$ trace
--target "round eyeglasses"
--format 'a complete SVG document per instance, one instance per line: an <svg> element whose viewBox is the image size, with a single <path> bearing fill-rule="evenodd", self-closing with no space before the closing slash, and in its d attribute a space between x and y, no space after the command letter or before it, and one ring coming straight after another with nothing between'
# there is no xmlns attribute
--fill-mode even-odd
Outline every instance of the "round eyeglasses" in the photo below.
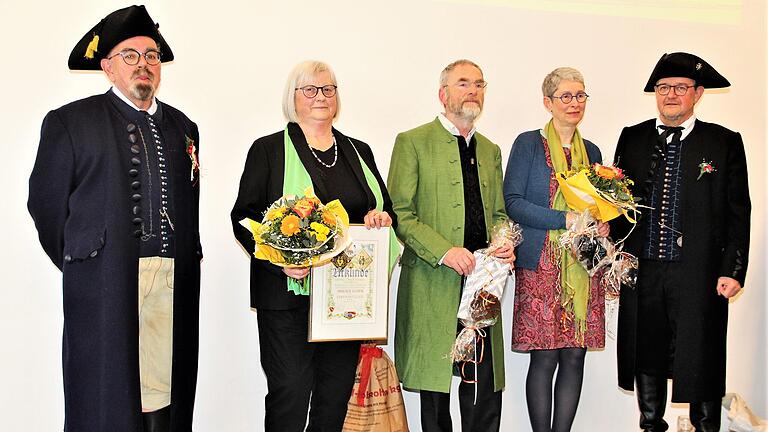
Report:
<svg viewBox="0 0 768 432"><path fill-rule="evenodd" d="M566 92L559 96L549 96L553 99L558 99L564 104L569 104L574 98L579 103L583 103L587 101L589 95L585 93L577 93L576 95Z"/></svg>
<svg viewBox="0 0 768 432"><path fill-rule="evenodd" d="M473 82L471 82L465 79L463 79L452 85L464 91L472 89L479 92L484 90L488 84L485 80L480 80ZM448 87L448 85L444 85L444 87Z"/></svg>
<svg viewBox="0 0 768 432"><path fill-rule="evenodd" d="M299 87L295 88L295 90L301 90L304 96L308 98L315 98L319 91L322 91L322 93L326 98L330 98L336 95L337 86L335 85L316 86L312 85L305 85L307 86Z"/></svg>
<svg viewBox="0 0 768 432"><path fill-rule="evenodd" d="M672 86L667 84L662 84L654 86L655 90L659 95L664 96L668 95L670 92L670 90L674 88L675 95L679 96L683 96L687 93L689 89L695 87L695 85L687 86L689 85L681 84Z"/></svg>
<svg viewBox="0 0 768 432"><path fill-rule="evenodd" d="M134 49L126 49L106 58L110 60L116 56L121 56L125 63L132 66L138 64L142 56L144 57L147 64L153 66L159 64L161 61L161 52L154 50L150 50L144 53L143 54Z"/></svg>

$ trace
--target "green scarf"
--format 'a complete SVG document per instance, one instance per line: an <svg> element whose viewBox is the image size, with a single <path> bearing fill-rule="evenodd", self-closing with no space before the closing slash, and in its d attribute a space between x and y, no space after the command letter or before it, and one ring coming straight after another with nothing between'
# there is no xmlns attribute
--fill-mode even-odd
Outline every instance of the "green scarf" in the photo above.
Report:
<svg viewBox="0 0 768 432"><path fill-rule="evenodd" d="M312 187L311 177L301 161L289 135L287 126L284 132L285 161L284 166L283 195L291 194L298 196L302 196L307 187ZM376 210L383 211L383 195L379 184L375 176L359 154L350 139L350 143L355 150L363 170L366 181L376 200ZM292 278L288 278L288 290L294 292L295 295L309 295L310 289L310 277L309 275L300 282ZM389 258L389 267L390 275L401 249L393 231L390 227Z"/></svg>
<svg viewBox="0 0 768 432"><path fill-rule="evenodd" d="M582 342L586 328L586 317L590 283L589 275L570 253L559 245L558 240L565 229L549 230L550 250L559 252L560 270L560 280L562 292L561 304L573 316L577 340ZM562 172L569 169L564 150L552 120L550 120L543 129L547 142L554 172ZM573 136L571 146L571 167L589 165L588 156L584 142L577 128ZM568 206L558 186L552 206L553 210L570 211Z"/></svg>

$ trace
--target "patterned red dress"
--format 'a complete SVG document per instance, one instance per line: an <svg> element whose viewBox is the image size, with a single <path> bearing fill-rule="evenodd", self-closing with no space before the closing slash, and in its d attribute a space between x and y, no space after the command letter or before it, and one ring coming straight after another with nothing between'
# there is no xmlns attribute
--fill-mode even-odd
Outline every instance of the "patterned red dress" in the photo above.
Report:
<svg viewBox="0 0 768 432"><path fill-rule="evenodd" d="M589 298L587 308L587 325L583 343L578 341L575 334L575 325L572 318L561 305L560 269L558 256L552 249L547 235L536 270L522 269L515 269L516 280L512 334L512 349L518 351L527 351L541 349L555 349L571 347L604 348L605 338L605 305L604 290L599 286L600 272L591 279ZM542 138L545 151L547 164L551 171L549 193L551 207L558 185L555 177L547 142ZM570 149L565 148L566 156L570 163Z"/></svg>

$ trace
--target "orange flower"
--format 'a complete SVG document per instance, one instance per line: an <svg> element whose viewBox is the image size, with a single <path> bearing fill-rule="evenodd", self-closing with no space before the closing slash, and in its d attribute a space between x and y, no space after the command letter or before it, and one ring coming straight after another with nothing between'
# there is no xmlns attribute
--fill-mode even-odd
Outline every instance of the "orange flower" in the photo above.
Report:
<svg viewBox="0 0 768 432"><path fill-rule="evenodd" d="M314 209L315 205L311 200L305 199L301 199L294 204L293 209L294 212L303 218L308 217Z"/></svg>
<svg viewBox="0 0 768 432"><path fill-rule="evenodd" d="M610 166L606 166L596 163L592 166L596 174L601 177L610 180L616 178L619 174L616 168Z"/></svg>
<svg viewBox="0 0 768 432"><path fill-rule="evenodd" d="M282 233L287 236L292 236L300 232L300 220L297 216L293 215L288 215L282 220L280 229Z"/></svg>
<svg viewBox="0 0 768 432"><path fill-rule="evenodd" d="M331 227L335 226L336 224L336 215L333 213L329 211L324 211L322 214L322 221L327 225Z"/></svg>

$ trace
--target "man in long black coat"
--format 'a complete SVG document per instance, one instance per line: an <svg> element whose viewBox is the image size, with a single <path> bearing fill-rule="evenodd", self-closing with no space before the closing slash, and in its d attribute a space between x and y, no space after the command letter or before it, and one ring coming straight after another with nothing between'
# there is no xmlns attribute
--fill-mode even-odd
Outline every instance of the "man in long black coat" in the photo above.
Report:
<svg viewBox="0 0 768 432"><path fill-rule="evenodd" d="M720 431L720 401L725 392L726 342L728 299L742 290L747 269L751 205L749 196L745 153L741 135L718 125L697 120L693 108L706 89L728 87L730 83L699 57L684 52L662 55L645 88L645 92L655 92L660 117L623 129L617 146L615 161L635 183L634 193L653 209L646 210L626 243L626 250L640 258L637 288L621 290L618 337L619 386L631 392L637 383L641 430L664 431L669 427L663 419L666 404L667 378L673 378L672 402L690 403L691 420L697 431ZM621 236L622 226L615 231Z"/></svg>
<svg viewBox="0 0 768 432"><path fill-rule="evenodd" d="M49 112L43 122L37 159L30 178L28 206L46 253L63 274L63 306L64 310L63 367L65 402L65 432L191 431L197 371L199 288L201 250L198 225L199 169L197 159L198 127L178 110L154 98L160 81L160 62L173 60L172 52L143 6L134 6L111 13L86 34L70 54L69 67L73 70L102 70L114 86L104 94L76 101Z"/></svg>

